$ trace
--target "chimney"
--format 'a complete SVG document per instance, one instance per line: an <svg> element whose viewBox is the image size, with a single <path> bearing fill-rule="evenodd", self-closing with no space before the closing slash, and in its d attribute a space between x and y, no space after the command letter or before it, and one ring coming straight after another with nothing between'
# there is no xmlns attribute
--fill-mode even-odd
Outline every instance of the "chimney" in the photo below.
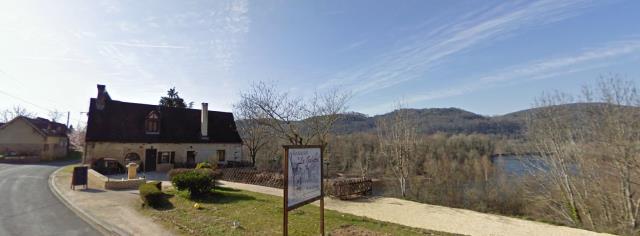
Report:
<svg viewBox="0 0 640 236"><path fill-rule="evenodd" d="M202 103L201 118L201 133L202 139L208 139L208 103Z"/></svg>
<svg viewBox="0 0 640 236"><path fill-rule="evenodd" d="M102 96L100 95L104 93L106 89L105 90L106 86L104 85L97 84L99 85L97 85L98 91L98 97Z"/></svg>
<svg viewBox="0 0 640 236"><path fill-rule="evenodd" d="M111 100L110 96L109 95L106 91L105 85L103 85L97 84L98 92L96 99L96 108L99 110L103 110L106 103L106 101Z"/></svg>

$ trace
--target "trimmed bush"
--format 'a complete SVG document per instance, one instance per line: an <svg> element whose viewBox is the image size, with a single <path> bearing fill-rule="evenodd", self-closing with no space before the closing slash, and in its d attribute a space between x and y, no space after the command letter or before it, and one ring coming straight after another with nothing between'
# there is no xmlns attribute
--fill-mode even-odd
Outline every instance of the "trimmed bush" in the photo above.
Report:
<svg viewBox="0 0 640 236"><path fill-rule="evenodd" d="M204 168L206 169L195 169L194 171L207 175L214 179L214 180L217 179L222 176L222 174L221 170L213 169L208 169Z"/></svg>
<svg viewBox="0 0 640 236"><path fill-rule="evenodd" d="M150 181L146 183L148 184L152 184L156 186L161 192L162 190L162 182L158 181Z"/></svg>
<svg viewBox="0 0 640 236"><path fill-rule="evenodd" d="M176 174L172 177L171 181L176 188L181 191L188 190L191 197L197 197L202 196L210 192L213 188L215 184L215 171L208 169L197 169L195 170L185 171L185 172Z"/></svg>
<svg viewBox="0 0 640 236"><path fill-rule="evenodd" d="M210 176L214 179L218 179L222 174L221 170L216 170L204 168L205 169L192 169L176 168L178 169L173 169L168 172L168 176L170 180L173 180L174 176L185 173L194 171L209 175Z"/></svg>
<svg viewBox="0 0 640 236"><path fill-rule="evenodd" d="M140 196L145 205L147 205L155 208L160 206L163 204L164 196L161 190L157 188L157 184L153 183L146 183L139 186L139 188Z"/></svg>
<svg viewBox="0 0 640 236"><path fill-rule="evenodd" d="M179 168L174 168L169 171L167 175L171 181L175 175L176 177L176 175L192 171L195 169Z"/></svg>
<svg viewBox="0 0 640 236"><path fill-rule="evenodd" d="M215 169L215 167L211 164L208 162L201 162L196 165L196 169Z"/></svg>

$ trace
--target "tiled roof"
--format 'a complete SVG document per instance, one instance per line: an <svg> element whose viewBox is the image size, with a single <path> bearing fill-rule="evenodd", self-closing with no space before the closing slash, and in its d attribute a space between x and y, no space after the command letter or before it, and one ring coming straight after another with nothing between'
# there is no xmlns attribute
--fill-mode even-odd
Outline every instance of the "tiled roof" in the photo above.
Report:
<svg viewBox="0 0 640 236"><path fill-rule="evenodd" d="M200 130L201 126L200 121L201 117L200 110L168 107L154 105L131 103L107 99L104 108L99 110L96 104L97 99L91 98L86 136L86 141L121 142L166 143L242 143L240 137L236 130L233 114L228 112L208 111L208 139L202 139ZM152 111L157 111L160 116L160 132L156 134L148 134L145 129L146 116Z"/></svg>
<svg viewBox="0 0 640 236"><path fill-rule="evenodd" d="M36 129L44 135L49 136L67 136L67 129L66 125L60 123L54 122L44 118L39 117L35 118L31 118L20 116L15 118L11 121L6 123L0 123L0 127L7 125L17 120L21 119L29 123L32 127Z"/></svg>

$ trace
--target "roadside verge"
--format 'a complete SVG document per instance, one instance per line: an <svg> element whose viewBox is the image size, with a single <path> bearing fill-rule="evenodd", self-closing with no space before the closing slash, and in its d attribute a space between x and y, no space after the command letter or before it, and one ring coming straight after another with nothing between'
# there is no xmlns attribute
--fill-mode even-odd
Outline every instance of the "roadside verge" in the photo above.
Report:
<svg viewBox="0 0 640 236"><path fill-rule="evenodd" d="M106 235L152 235L156 236L171 235L176 235L172 229L167 229L150 218L146 217L140 213L141 202L138 189L112 191L103 189L89 182L88 189L82 189L71 190L69 184L71 180L71 173L63 170L64 167L55 171L49 178L49 185L51 190L64 204L81 218L102 233Z"/></svg>
<svg viewBox="0 0 640 236"><path fill-rule="evenodd" d="M123 230L102 220L98 219L81 208L73 204L68 198L64 196L59 188L56 183L56 179L60 173L65 167L65 165L52 173L49 177L48 184L51 191L63 204L90 225L101 233L105 235L131 235Z"/></svg>

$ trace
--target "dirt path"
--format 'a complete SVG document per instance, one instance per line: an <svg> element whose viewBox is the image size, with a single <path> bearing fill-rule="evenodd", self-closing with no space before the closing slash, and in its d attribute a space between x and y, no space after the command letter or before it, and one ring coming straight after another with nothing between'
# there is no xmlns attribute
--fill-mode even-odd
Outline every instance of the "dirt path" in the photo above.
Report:
<svg viewBox="0 0 640 236"><path fill-rule="evenodd" d="M469 235L498 235L521 236L542 235L549 236L608 235L574 228L553 225L503 216L481 213L473 211L419 203L393 198L381 197L356 201L343 201L329 198L325 198L325 208L336 211L404 225L412 227ZM220 181L222 186L277 196L282 196L282 190L274 188L231 182Z"/></svg>

